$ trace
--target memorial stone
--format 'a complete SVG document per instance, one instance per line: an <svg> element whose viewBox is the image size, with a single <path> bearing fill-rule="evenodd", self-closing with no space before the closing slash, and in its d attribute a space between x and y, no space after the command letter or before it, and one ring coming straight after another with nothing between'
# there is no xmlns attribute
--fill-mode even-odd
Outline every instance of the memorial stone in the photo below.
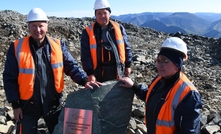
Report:
<svg viewBox="0 0 221 134"><path fill-rule="evenodd" d="M64 118L64 114L65 108L69 108L87 110L92 110L92 134L125 134L127 129L128 124L130 119L132 109L132 105L134 94L133 90L132 89L124 88L119 86L120 82L116 81L107 81L109 82L104 82L102 86L98 87L94 87L94 89L81 89L73 92L68 95L63 109L60 114L58 123L55 128L54 130L54 134L62 134L63 132ZM71 134L75 134L75 132L71 132ZM91 126L89 125L87 124L87 126Z"/></svg>

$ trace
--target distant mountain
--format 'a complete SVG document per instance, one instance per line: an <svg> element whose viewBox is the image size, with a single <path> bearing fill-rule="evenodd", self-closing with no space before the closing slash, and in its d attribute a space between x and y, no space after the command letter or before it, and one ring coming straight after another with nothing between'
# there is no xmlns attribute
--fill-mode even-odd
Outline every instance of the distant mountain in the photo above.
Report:
<svg viewBox="0 0 221 134"><path fill-rule="evenodd" d="M183 29L189 33L195 34L194 33L202 34L206 32L207 28L207 27L210 23L210 22L195 15L190 13L180 12L176 13L174 13L166 17L160 19L160 21L167 25L168 26L175 26L179 27Z"/></svg>
<svg viewBox="0 0 221 134"><path fill-rule="evenodd" d="M176 26L167 26L163 23L157 20L151 20L153 21L149 21L139 26L143 27L147 27L155 29L155 30L164 32L169 33L175 33L179 31L180 32L186 34L187 32L181 28Z"/></svg>
<svg viewBox="0 0 221 134"><path fill-rule="evenodd" d="M221 32L221 20L220 20L213 22L208 29L209 30L216 30L220 32Z"/></svg>
<svg viewBox="0 0 221 134"><path fill-rule="evenodd" d="M218 31L216 30L212 30L208 32L203 35L204 36L215 38L220 38L221 37L221 33Z"/></svg>
<svg viewBox="0 0 221 134"><path fill-rule="evenodd" d="M123 22L129 23L139 26L148 21L153 21L151 20L157 19L168 16L169 15L173 13L164 13L158 12L160 13L143 12L145 13L135 14L129 14L117 16L110 16L113 18L119 20Z"/></svg>
<svg viewBox="0 0 221 134"><path fill-rule="evenodd" d="M210 27L206 30L209 31L203 35L205 36L218 38L221 37L221 20L217 20L219 21L216 21L211 24L210 23Z"/></svg>
<svg viewBox="0 0 221 134"><path fill-rule="evenodd" d="M213 22L217 21L221 19L221 14L219 13L208 13L204 12L206 13L194 13L194 15L195 15L202 18L207 20L211 22Z"/></svg>
<svg viewBox="0 0 221 134"><path fill-rule="evenodd" d="M135 14L128 14L117 16L111 16L113 20L114 19L124 22L133 24L142 27L149 27L159 31L165 32L174 33L178 31L182 33L193 34L205 36L209 37L220 38L221 36L221 13L198 13L178 12L173 13L169 12L154 12L156 13L150 12L143 12L145 13Z"/></svg>

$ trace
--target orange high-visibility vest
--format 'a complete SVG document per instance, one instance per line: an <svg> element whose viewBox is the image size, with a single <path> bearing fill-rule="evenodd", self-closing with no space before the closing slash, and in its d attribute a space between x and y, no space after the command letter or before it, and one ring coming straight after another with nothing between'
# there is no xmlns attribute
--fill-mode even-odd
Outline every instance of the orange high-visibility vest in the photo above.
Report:
<svg viewBox="0 0 221 134"><path fill-rule="evenodd" d="M18 81L20 97L23 100L27 100L31 98L33 94L34 86L35 69L35 65L34 62L29 43L29 38L30 36L23 38L15 41L14 44L15 51L15 55L17 59L19 71L18 77ZM63 56L60 44L60 40L56 39L55 40L49 37L48 37L51 48L51 59L50 59L53 72L54 76L55 86L57 92L60 93L61 93L64 87L64 83L63 76L64 78L63 61Z"/></svg>
<svg viewBox="0 0 221 134"><path fill-rule="evenodd" d="M174 119L175 110L179 104L183 99L191 90L195 90L198 92L196 88L195 87L186 76L186 75L181 72L180 74L180 78L170 90L167 94L166 99L165 97L165 102L161 108L158 115L156 122L156 131L155 129L156 134L172 134L174 133L176 129ZM146 100L145 102L147 103L149 96L153 88L156 84L162 77L160 76L158 76L152 83L149 88L146 96Z"/></svg>
<svg viewBox="0 0 221 134"><path fill-rule="evenodd" d="M113 26L114 28L115 34L118 50L120 61L123 63L125 63L125 46L122 34L120 29L120 25L116 22L110 20L110 22ZM95 36L93 31L94 29L95 22L90 25L86 27L86 30L89 36L90 50L93 66L93 69L96 69L97 65L97 45Z"/></svg>

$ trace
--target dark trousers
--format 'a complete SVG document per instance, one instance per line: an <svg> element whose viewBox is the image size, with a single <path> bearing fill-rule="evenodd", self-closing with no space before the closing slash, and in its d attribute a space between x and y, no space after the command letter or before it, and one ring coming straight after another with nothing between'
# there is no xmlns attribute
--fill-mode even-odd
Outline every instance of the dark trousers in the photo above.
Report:
<svg viewBox="0 0 221 134"><path fill-rule="evenodd" d="M38 130L37 131L38 125L38 120L43 116L39 115L23 115L23 119L21 119L19 123L18 121L17 124L16 134L37 134ZM50 133L51 134L53 133L54 128L58 122L58 117L60 113L60 111L59 111L55 113L45 117L43 117L46 123L48 129Z"/></svg>
<svg viewBox="0 0 221 134"><path fill-rule="evenodd" d="M110 81L108 80L113 80L117 79L117 70L116 65L111 65L113 66L104 66L103 65L102 70L97 76L95 73L95 76L97 80L97 81L101 82Z"/></svg>

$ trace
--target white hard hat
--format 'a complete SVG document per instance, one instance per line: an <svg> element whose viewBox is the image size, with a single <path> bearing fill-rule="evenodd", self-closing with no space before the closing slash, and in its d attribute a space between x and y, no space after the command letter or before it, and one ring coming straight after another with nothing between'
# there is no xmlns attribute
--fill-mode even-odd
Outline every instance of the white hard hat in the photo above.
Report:
<svg viewBox="0 0 221 134"><path fill-rule="evenodd" d="M42 9L38 8L35 8L31 9L31 10L28 15L27 18L26 22L39 21L44 21L48 22L49 20L46 15L45 13Z"/></svg>
<svg viewBox="0 0 221 134"><path fill-rule="evenodd" d="M110 7L110 6L107 0L96 0L94 4L94 10L107 8Z"/></svg>
<svg viewBox="0 0 221 134"><path fill-rule="evenodd" d="M181 39L177 37L170 37L166 39L163 43L161 47L162 48L169 48L182 52L185 56L183 60L187 60L188 56L187 55L187 46L185 42Z"/></svg>

